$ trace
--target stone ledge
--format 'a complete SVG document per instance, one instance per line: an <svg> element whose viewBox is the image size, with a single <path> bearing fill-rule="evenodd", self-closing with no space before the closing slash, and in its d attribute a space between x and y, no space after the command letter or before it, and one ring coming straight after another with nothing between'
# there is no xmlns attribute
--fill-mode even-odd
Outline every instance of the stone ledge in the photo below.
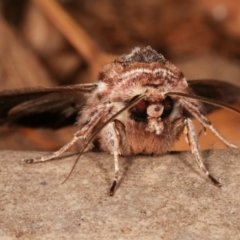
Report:
<svg viewBox="0 0 240 240"><path fill-rule="evenodd" d="M0 158L1 165L0 174L0 239L7 239L159 239L237 239L240 235L240 191L240 150L230 150L213 150L203 152L204 161L212 175L223 184L222 190L213 186L199 169L192 155L188 152L184 152L155 157L145 156L136 156L128 158L121 158L121 181L114 197L109 197L109 190L113 173L113 157L105 153L87 153L83 155L69 180L63 186L61 183L67 175L77 155L72 155L62 159L46 163L26 165L22 163L20 159L45 154L38 152L24 152L0 151Z"/></svg>

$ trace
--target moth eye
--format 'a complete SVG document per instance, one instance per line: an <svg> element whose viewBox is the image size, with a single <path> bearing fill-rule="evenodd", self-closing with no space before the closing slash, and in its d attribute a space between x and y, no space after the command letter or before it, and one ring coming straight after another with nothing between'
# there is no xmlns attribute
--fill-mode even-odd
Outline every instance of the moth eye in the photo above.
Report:
<svg viewBox="0 0 240 240"><path fill-rule="evenodd" d="M136 110L136 111L144 113L142 112L146 112L147 106L147 104L145 100L141 100L134 106Z"/></svg>
<svg viewBox="0 0 240 240"><path fill-rule="evenodd" d="M161 117L161 118L165 118L169 116L171 113L173 109L173 101L168 95L163 101L163 105L164 109L162 114Z"/></svg>
<svg viewBox="0 0 240 240"><path fill-rule="evenodd" d="M147 109L148 103L144 100L140 100L135 106L130 109L130 115L131 119L132 119L138 122L142 122L147 120Z"/></svg>

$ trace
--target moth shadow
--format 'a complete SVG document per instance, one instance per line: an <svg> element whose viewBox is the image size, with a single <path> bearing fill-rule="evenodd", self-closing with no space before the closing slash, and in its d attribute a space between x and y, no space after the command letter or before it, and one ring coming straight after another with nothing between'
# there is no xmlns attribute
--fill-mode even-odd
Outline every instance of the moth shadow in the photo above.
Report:
<svg viewBox="0 0 240 240"><path fill-rule="evenodd" d="M119 178L118 182L118 186L117 188L121 186L121 185L124 181L124 180L127 176L130 170L133 165L133 164L136 159L136 157L131 157L127 156L129 157L122 157L123 160L122 161L121 168L122 166L121 176Z"/></svg>
<svg viewBox="0 0 240 240"><path fill-rule="evenodd" d="M113 180L114 172L113 156L112 155L107 153L94 151L95 152L88 152L88 154L93 154L94 157L90 156L89 158L94 166L96 167L96 169L100 170L99 173L101 175L101 179L104 179L105 181L105 182L109 183ZM107 163L104 156L106 156L106 158L109 158L109 157L113 159L110 159L110 163ZM96 160L96 155L97 153L99 157L100 155L99 159ZM112 165L109 168L108 164Z"/></svg>
<svg viewBox="0 0 240 240"><path fill-rule="evenodd" d="M174 155L178 155L179 160L188 168L193 172L197 174L197 175L202 177L202 178L206 180L207 179L203 171L202 172L197 162L194 157L194 155L191 155L191 158L187 157L188 160L186 160L186 154L190 153L186 151L183 152L179 151L173 151L168 154ZM209 150L203 150L205 151L201 151L201 155L203 162L204 166L209 170L209 162L207 161L209 157L213 154L213 151Z"/></svg>

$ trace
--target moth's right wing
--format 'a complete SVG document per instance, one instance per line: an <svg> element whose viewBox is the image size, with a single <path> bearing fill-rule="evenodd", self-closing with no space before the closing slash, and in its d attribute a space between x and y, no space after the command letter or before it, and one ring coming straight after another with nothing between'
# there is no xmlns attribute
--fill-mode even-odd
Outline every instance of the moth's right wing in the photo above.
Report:
<svg viewBox="0 0 240 240"><path fill-rule="evenodd" d="M96 82L91 84L82 84L66 86L52 87L46 88L40 87L9 90L0 92L0 125L15 125L32 127L58 128L69 125L73 125L75 123L80 110L85 104L88 97L97 87Z"/></svg>
<svg viewBox="0 0 240 240"><path fill-rule="evenodd" d="M240 99L240 87L239 87L227 82L211 79L201 79L197 80L190 80L188 81L188 85L195 95L202 97L204 97L221 102L225 104L231 104L235 102ZM214 111L219 108L213 105L209 104L204 104L204 109L206 113L209 113Z"/></svg>

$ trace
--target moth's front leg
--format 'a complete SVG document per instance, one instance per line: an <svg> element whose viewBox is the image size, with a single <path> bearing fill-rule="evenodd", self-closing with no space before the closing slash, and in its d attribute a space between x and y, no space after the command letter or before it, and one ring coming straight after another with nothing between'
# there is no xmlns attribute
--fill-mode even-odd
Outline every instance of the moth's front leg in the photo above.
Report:
<svg viewBox="0 0 240 240"><path fill-rule="evenodd" d="M86 136L82 134L81 135L81 130L76 132L71 140L61 148L58 150L49 155L38 157L30 159L24 159L22 160L26 163L32 163L43 162L51 160L58 157L72 146L77 140L86 138Z"/></svg>
<svg viewBox="0 0 240 240"><path fill-rule="evenodd" d="M114 157L114 177L110 190L110 196L113 196L118 182L119 174L119 156L120 152L119 145L119 133L115 125L115 121L114 121L110 123L109 124L105 130L107 133L107 138L108 136L107 142L107 146L109 151Z"/></svg>
<svg viewBox="0 0 240 240"><path fill-rule="evenodd" d="M190 145L192 153L194 156L200 168L205 174L213 183L215 185L219 187L221 187L221 184L213 177L211 175L204 165L202 159L200 152L199 147L198 141L195 129L191 119L187 118L185 120L185 124L187 131L187 136L188 144Z"/></svg>
<svg viewBox="0 0 240 240"><path fill-rule="evenodd" d="M69 149L74 143L80 139L84 139L86 141L89 135L92 130L97 124L101 119L104 113L103 111L101 112L94 111L93 114L88 114L91 116L87 121L87 122L82 124L83 126L80 130L76 132L71 140L61 148L51 154L44 156L34 158L30 159L24 159L22 160L26 163L32 163L43 162L48 161L54 159L58 157L63 153Z"/></svg>

